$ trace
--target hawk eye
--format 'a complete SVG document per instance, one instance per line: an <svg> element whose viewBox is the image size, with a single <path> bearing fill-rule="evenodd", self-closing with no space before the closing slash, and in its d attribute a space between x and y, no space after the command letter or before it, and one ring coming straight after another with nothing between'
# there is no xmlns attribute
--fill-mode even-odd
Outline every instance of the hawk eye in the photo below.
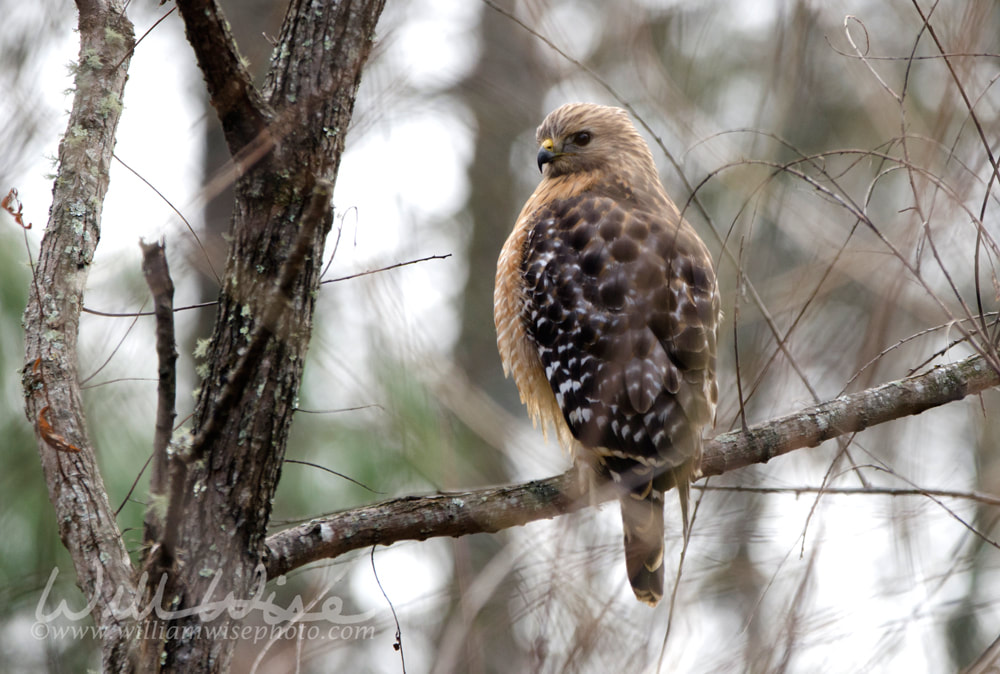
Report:
<svg viewBox="0 0 1000 674"><path fill-rule="evenodd" d="M590 133L586 131L582 131L575 134L571 137L571 142L575 145L579 147L586 146L590 142L592 137Z"/></svg>

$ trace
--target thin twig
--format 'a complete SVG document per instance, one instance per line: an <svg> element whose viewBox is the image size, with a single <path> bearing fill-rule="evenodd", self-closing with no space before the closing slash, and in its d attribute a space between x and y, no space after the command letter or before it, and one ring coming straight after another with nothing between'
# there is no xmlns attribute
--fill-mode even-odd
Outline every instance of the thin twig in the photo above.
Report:
<svg viewBox="0 0 1000 674"><path fill-rule="evenodd" d="M80 382L81 386L85 385L103 370L108 365L118 352L137 323L139 316L144 314L135 314L133 320L111 352L106 359L102 362L100 366L90 374L82 378ZM148 300L144 299L142 306L145 306ZM154 310L151 314L156 315Z"/></svg>
<svg viewBox="0 0 1000 674"><path fill-rule="evenodd" d="M371 546L370 559L373 574L380 591L390 607L396 627L395 636L395 641L393 645L394 650L399 652L401 660L401 665L403 674L406 672L400 625L394 606L389 598L378 577L374 559L375 545Z"/></svg>
<svg viewBox="0 0 1000 674"><path fill-rule="evenodd" d="M222 281L212 264L211 258L208 253L196 231L187 219L181 212L164 194L137 171L123 161L115 153L111 156L117 161L137 178L145 184L179 217L193 237L204 257L208 266L217 282L221 285Z"/></svg>
<svg viewBox="0 0 1000 674"><path fill-rule="evenodd" d="M694 489L706 491L769 494L784 494L798 496L804 494L818 493L840 495L880 495L896 497L915 496L949 498L972 501L986 505L1000 507L1000 496L971 491L924 488L896 488L871 486L865 487L837 487L815 486L774 487L762 486L727 486L707 485L693 485Z"/></svg>
<svg viewBox="0 0 1000 674"><path fill-rule="evenodd" d="M115 514L116 520L125 506L130 500L142 476L152 460L154 453L151 453L147 458L142 467L134 479L129 489L118 508L116 509Z"/></svg>
<svg viewBox="0 0 1000 674"><path fill-rule="evenodd" d="M177 9L176 5L168 10L165 14L155 21L135 42L129 50L115 66L116 70L124 63L125 59L129 58L133 55L136 48L155 28L172 14ZM128 0L126 2L126 8L128 4Z"/></svg>
<svg viewBox="0 0 1000 674"><path fill-rule="evenodd" d="M321 281L321 284L330 284L353 279L419 263L431 260L442 260L451 257L451 253L445 254L437 254L393 264L340 277Z"/></svg>
<svg viewBox="0 0 1000 674"><path fill-rule="evenodd" d="M451 253L437 254L415 259L400 262L344 276L320 281L321 285L330 284L350 280L432 260L442 260L452 257ZM155 315L155 312L107 312L83 307L82 312L103 317L117 318L151 316ZM216 306L219 301L213 300L176 308L172 311L177 312Z"/></svg>
<svg viewBox="0 0 1000 674"><path fill-rule="evenodd" d="M372 488L357 480L337 471L315 463L301 460L289 459L284 459L284 463L303 465L319 469L342 478L359 486L375 494L383 494L386 492L381 492Z"/></svg>
<svg viewBox="0 0 1000 674"><path fill-rule="evenodd" d="M81 312L98 316L116 318L152 316L156 314L152 311L146 312L141 311L137 312L107 312L83 307ZM202 303L174 308L173 311L178 312L215 306L219 303L216 301L207 301Z"/></svg>

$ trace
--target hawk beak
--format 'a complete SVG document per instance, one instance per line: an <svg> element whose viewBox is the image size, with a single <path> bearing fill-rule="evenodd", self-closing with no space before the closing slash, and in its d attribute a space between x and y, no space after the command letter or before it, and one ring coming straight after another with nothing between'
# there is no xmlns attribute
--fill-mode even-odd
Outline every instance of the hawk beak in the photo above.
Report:
<svg viewBox="0 0 1000 674"><path fill-rule="evenodd" d="M537 155L537 163L539 171L542 172L544 165L551 162L562 154L554 151L554 141L550 138L546 138L542 143Z"/></svg>

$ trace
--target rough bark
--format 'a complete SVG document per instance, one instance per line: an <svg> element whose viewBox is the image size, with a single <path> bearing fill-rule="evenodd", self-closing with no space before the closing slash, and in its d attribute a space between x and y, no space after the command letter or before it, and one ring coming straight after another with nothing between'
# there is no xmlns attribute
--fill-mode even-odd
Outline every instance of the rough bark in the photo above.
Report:
<svg viewBox="0 0 1000 674"><path fill-rule="evenodd" d="M166 578L164 610L179 612L228 597L249 598L264 549L264 537L287 440L311 330L324 241L331 225L330 197L363 66L370 51L383 2L311 4L300 0L291 2L264 89L258 93L241 62L221 12L213 1L180 0L177 4L223 128L237 174L230 246L209 353L211 369L201 388L188 441L174 446L168 456L170 493L152 495L162 511L162 537L149 540L147 600L155 599L159 578ZM186 635L161 644L145 640L141 670L226 671L235 640L214 638L199 629L203 617L196 615L148 619L147 634ZM236 620L226 611L213 620L214 629L224 630Z"/></svg>

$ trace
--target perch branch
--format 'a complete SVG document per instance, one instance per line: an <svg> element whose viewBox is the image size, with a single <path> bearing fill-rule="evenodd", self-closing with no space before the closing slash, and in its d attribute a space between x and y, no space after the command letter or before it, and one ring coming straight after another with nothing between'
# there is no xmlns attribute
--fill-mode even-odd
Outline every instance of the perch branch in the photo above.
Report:
<svg viewBox="0 0 1000 674"><path fill-rule="evenodd" d="M402 540L423 540L432 537L490 532L560 515L612 499L616 495L610 490L585 493L574 468L560 475L528 483L456 493L404 497L327 516L271 535L267 541L269 552L267 566L269 577L280 575L311 562L377 544L387 545ZM717 475L771 459L800 448L819 446L823 441L952 402L1000 385L1000 376L978 355L960 362L935 368L924 374L894 381L851 395L845 395L786 416L707 440L701 468L704 476Z"/></svg>

